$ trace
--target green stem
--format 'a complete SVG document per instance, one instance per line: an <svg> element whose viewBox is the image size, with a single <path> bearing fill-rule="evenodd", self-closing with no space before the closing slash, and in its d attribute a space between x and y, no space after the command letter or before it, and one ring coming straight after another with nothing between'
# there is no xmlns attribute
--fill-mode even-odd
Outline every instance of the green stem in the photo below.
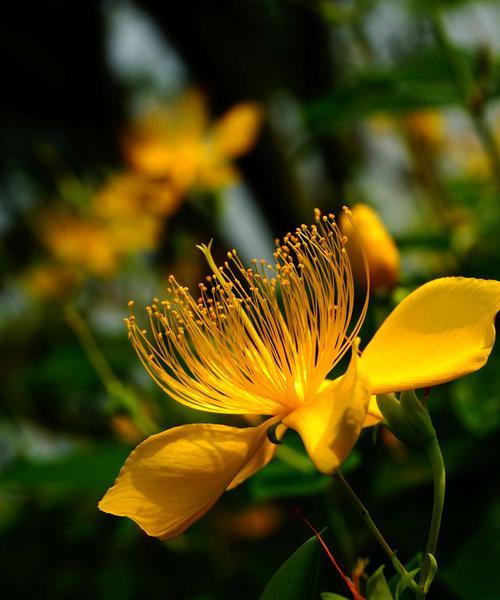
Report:
<svg viewBox="0 0 500 600"><path fill-rule="evenodd" d="M434 438L425 453L427 459L431 467L434 487L433 504L431 521L428 536L424 563L419 576L419 586L421 589L417 598L425 598L428 587L426 583L431 571L432 567L431 559L429 555L435 556L437 547L444 505L446 480L445 469L442 453L437 438Z"/></svg>
<svg viewBox="0 0 500 600"><path fill-rule="evenodd" d="M387 555L392 559L394 552L376 525L367 509L361 501L343 475L340 470L336 470L333 475L334 479L338 483L349 500L353 505L358 514L365 523L379 544Z"/></svg>
<svg viewBox="0 0 500 600"><path fill-rule="evenodd" d="M374 522L368 510L346 480L341 471L337 469L332 476L339 485L344 493L351 503L358 514L370 531L376 540L390 559L396 571L402 576L408 577L408 573L403 565L398 559L395 552L386 540ZM409 583L412 590L416 591L417 587L416 582Z"/></svg>
<svg viewBox="0 0 500 600"><path fill-rule="evenodd" d="M65 318L66 322L77 338L82 348L110 397L120 402L124 408L126 408L136 425L142 433L148 435L158 430L153 422L144 412L141 408L133 392L120 381L113 372L86 322L73 305L68 305L65 310Z"/></svg>

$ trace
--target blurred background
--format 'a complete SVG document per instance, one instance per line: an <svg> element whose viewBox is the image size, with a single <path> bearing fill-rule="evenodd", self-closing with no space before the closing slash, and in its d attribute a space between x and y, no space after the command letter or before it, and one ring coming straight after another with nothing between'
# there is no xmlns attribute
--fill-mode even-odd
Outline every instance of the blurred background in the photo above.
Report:
<svg viewBox="0 0 500 600"><path fill-rule="evenodd" d="M213 420L211 415L193 412L169 400L146 374L128 342L123 322L130 298L139 307L163 293L168 273L192 287L208 273L196 244L214 239L215 254L222 258L233 245L244 259L272 257L274 238L311 219L314 207L338 213L342 205L361 205L359 216L373 260L371 305L361 336L365 342L396 303L422 282L445 275L499 278L500 132L500 7L498 2L455 0L236 0L170 2L113 0L70 3L55 0L41 3L9 3L0 25L1 94L0 183L0 332L2 396L0 407L0 571L3 590L46 598L157 598L207 600L257 597L280 564L312 533L290 513L296 506L319 528L328 526L328 545L349 573L358 558L370 558L369 572L385 558L329 478L317 474L291 432L278 459L218 503L210 513L181 537L166 543L147 537L131 522L98 512L97 505L133 446L149 434L175 424ZM430 391L429 406L439 432L450 479L439 554L440 572L429 598L489 600L499 599L500 499L498 494L500 405L498 379L500 360L498 350L479 373ZM385 431L365 433L343 469L404 563L424 546L431 504L431 478L425 463ZM345 593L340 580L325 560L321 567L322 589ZM244 426L245 420L227 416L224 422Z"/></svg>

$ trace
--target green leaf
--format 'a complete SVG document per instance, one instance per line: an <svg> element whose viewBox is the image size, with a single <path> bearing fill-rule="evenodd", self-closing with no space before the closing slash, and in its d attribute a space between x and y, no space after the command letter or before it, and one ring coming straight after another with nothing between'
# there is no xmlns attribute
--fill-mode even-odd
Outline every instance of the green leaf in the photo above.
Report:
<svg viewBox="0 0 500 600"><path fill-rule="evenodd" d="M69 491L73 493L88 493L92 495L102 493L112 484L119 470L130 451L130 447L119 444L108 443L80 448L66 455L54 459L39 461L18 460L9 465L2 474L0 487L18 487L32 489L45 489L59 491Z"/></svg>
<svg viewBox="0 0 500 600"><path fill-rule="evenodd" d="M399 574L395 574L389 581L389 587L393 593L395 600L399 600L408 588L411 579L414 579L420 570L423 561L422 554L418 553L404 565L408 573L407 576L400 576Z"/></svg>
<svg viewBox="0 0 500 600"><path fill-rule="evenodd" d="M383 572L385 565L381 565L370 577L367 582L366 589L367 600L394 600L390 590Z"/></svg>
<svg viewBox="0 0 500 600"><path fill-rule="evenodd" d="M421 568L417 568L410 571L405 575L401 576L396 586L395 591L395 600L399 600L404 591L410 587L412 580L416 583L415 579L419 572Z"/></svg>
<svg viewBox="0 0 500 600"><path fill-rule="evenodd" d="M429 563L430 567L429 568L429 572L423 584L423 590L425 594L427 594L434 579L437 573L438 569L438 564L436 559L432 553L427 554L427 559Z"/></svg>
<svg viewBox="0 0 500 600"><path fill-rule="evenodd" d="M321 548L317 538L314 536L303 544L287 559L270 580L260 598L260 600L312 600L317 598L318 592L318 581L319 561ZM320 533L322 534L327 530L325 529Z"/></svg>
<svg viewBox="0 0 500 600"><path fill-rule="evenodd" d="M439 52L434 50L412 58L400 65L360 71L355 74L348 83L328 96L313 103L306 107L305 116L313 130L319 133L334 131L346 124L381 112L402 114L420 109L442 106L457 103L459 99L449 73L449 66Z"/></svg>
<svg viewBox="0 0 500 600"><path fill-rule="evenodd" d="M350 600L344 596L335 593L327 592L322 592L321 595L321 600Z"/></svg>
<svg viewBox="0 0 500 600"><path fill-rule="evenodd" d="M462 99L458 94L452 79L448 62L439 49L433 48L425 52L420 52L396 66L362 70L354 74L346 84L329 95L310 104L305 109L305 116L310 126L317 134L334 132L343 126L375 114L386 113L403 115L412 111L461 104ZM466 66L472 68L474 56L459 49L457 53ZM492 80L496 82L491 96L497 96L500 92L500 87L498 75L499 65L495 64Z"/></svg>

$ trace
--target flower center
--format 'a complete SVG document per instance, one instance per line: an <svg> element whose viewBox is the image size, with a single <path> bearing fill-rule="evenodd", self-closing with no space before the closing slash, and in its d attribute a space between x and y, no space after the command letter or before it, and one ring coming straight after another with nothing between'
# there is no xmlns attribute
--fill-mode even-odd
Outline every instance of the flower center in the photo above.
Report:
<svg viewBox="0 0 500 600"><path fill-rule="evenodd" d="M200 294L197 300L171 276L167 290L168 299L154 302L146 309L149 316L149 331L139 329L133 315L128 321L131 340L148 371L161 387L176 400L195 408L216 412L270 414L286 414L315 395L328 374L350 347L360 328L367 308L367 297L359 318L353 324L354 288L352 273L345 247L347 240L340 232L332 215L322 216L317 210L315 225L303 225L276 242L275 263L253 260L250 268L244 267L235 249L227 253L227 260L219 268L212 257L211 244L199 246L213 272L199 287Z"/></svg>

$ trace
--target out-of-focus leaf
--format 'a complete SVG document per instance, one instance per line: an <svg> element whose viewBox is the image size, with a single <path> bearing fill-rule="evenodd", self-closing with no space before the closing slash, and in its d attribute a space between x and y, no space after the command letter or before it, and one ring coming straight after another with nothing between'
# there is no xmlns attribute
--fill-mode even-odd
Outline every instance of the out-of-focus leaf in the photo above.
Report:
<svg viewBox="0 0 500 600"><path fill-rule="evenodd" d="M52 348L37 364L31 365L27 371L28 383L34 387L42 385L53 386L61 395L73 393L75 389L86 389L96 378L95 372L79 348L76 344L72 343L56 348Z"/></svg>
<svg viewBox="0 0 500 600"><path fill-rule="evenodd" d="M396 66L362 71L353 76L349 82L330 95L307 106L305 112L306 118L313 130L320 134L334 131L340 127L353 121L365 118L378 113L402 114L417 110L453 105L462 102L451 79L448 62L436 48L409 58L405 63ZM472 57L460 51L460 59L472 64ZM500 84L497 84L491 95L498 95L500 91ZM500 71L497 64L494 71ZM496 75L491 79L498 81Z"/></svg>
<svg viewBox="0 0 500 600"><path fill-rule="evenodd" d="M429 483L432 478L428 467L418 454L409 454L405 457L404 468L398 463L387 459L386 464L380 464L377 473L377 486L374 492L376 498L378 499L393 495L409 489Z"/></svg>
<svg viewBox="0 0 500 600"><path fill-rule="evenodd" d="M366 594L367 600L394 600L390 590L383 572L385 566L381 565L369 578L366 585Z"/></svg>
<svg viewBox="0 0 500 600"><path fill-rule="evenodd" d="M0 487L9 486L28 488L53 488L78 493L85 492L94 493L103 491L112 483L131 448L118 444L100 444L76 451L56 459L37 462L29 462L25 460L19 460L8 466L0 476Z"/></svg>
<svg viewBox="0 0 500 600"><path fill-rule="evenodd" d="M459 176L455 176L446 180L446 188L450 197L453 197L454 202L459 205L464 206L473 211L476 210L478 205L494 206L498 198L496 190L491 184L488 178L481 178L460 174Z"/></svg>
<svg viewBox="0 0 500 600"><path fill-rule="evenodd" d="M261 600L314 600L317 596L319 561L321 548L317 538L314 536L303 544L287 559L270 580L261 596ZM320 533L324 534L325 530Z"/></svg>
<svg viewBox="0 0 500 600"><path fill-rule="evenodd" d="M328 592L325 592L321 593L321 600L350 600L344 596L334 593Z"/></svg>
<svg viewBox="0 0 500 600"><path fill-rule="evenodd" d="M466 429L477 435L487 435L500 427L500 396L497 383L500 366L500 358L496 356L491 356L487 366L463 379L454 382L451 388L453 406L458 417Z"/></svg>
<svg viewBox="0 0 500 600"><path fill-rule="evenodd" d="M407 234L394 238L399 249L403 249L414 248L412 247L439 250L449 250L451 245L450 236L445 233L428 231L420 231L409 234Z"/></svg>
<svg viewBox="0 0 500 600"><path fill-rule="evenodd" d="M331 484L331 479L314 470L309 472L298 471L289 465L276 459L269 464L266 468L258 472L249 482L250 491L255 500L262 501L282 497L305 496L318 494L326 490Z"/></svg>
<svg viewBox="0 0 500 600"><path fill-rule="evenodd" d="M487 513L485 518L481 524L477 523L477 528L475 533L463 543L451 565L440 570L440 579L445 581L457 597L466 600L498 600L500 596L500 579L496 574L498 570L498 558L500 554L500 502L497 501Z"/></svg>
<svg viewBox="0 0 500 600"><path fill-rule="evenodd" d="M403 65L375 70L359 72L352 78L350 82L327 97L315 102L306 108L306 117L313 129L319 132L332 131L345 124L381 112L402 113L418 109L447 105L458 102L458 98L448 73L448 65L438 53L430 52Z"/></svg>

